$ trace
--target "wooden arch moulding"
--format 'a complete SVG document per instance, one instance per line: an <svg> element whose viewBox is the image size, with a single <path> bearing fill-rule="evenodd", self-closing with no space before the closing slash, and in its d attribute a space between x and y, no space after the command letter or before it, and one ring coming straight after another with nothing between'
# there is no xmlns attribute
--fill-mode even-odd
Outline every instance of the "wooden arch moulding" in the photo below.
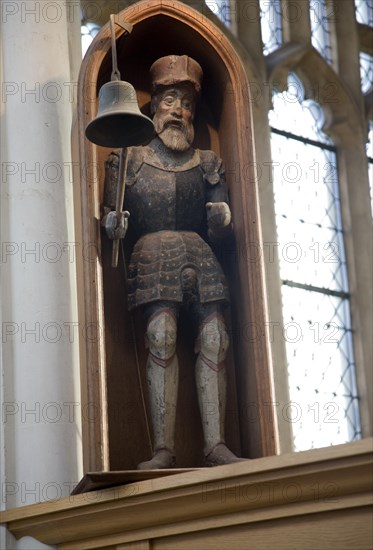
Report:
<svg viewBox="0 0 373 550"><path fill-rule="evenodd" d="M229 40L212 22L185 4L167 0L151 0L134 4L118 15L134 25L131 35L125 37L121 28L116 29L119 68L123 79L133 84L137 92L139 104L145 114L149 114L149 68L156 59L167 54L187 54L199 62L204 72L202 92L195 119L196 135L194 146L204 149L212 149L224 160L235 227L235 250L223 251L221 260L229 279L232 297L230 317L231 346L229 359L226 434L227 443L236 453L252 458L276 454L276 430L273 408L271 366L266 326L266 313L259 212L255 171L252 120L246 74L241 60ZM111 244L100 229L100 207L103 198L104 162L111 150L96 146L85 139L85 127L97 113L99 87L110 80L111 66L110 30L107 24L96 37L84 59L79 78L78 106L81 177L82 227L83 249L90 249L89 258L82 262L84 290L81 297L85 327L98 327L97 337L85 338L82 354L83 441L86 471L134 469L136 464L150 455L150 440L146 398L144 394L146 357L140 320L129 316L126 306L125 276L123 263L116 269L110 267ZM180 383L177 417L176 455L180 458L177 467L201 466L203 441L194 382L193 356L188 324L181 319L182 327L179 331Z"/></svg>

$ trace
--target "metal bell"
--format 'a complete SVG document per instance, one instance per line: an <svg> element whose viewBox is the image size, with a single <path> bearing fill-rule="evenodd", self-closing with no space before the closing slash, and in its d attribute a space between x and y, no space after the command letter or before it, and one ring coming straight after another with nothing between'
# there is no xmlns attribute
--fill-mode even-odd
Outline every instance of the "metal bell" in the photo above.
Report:
<svg viewBox="0 0 373 550"><path fill-rule="evenodd" d="M98 145L106 147L117 147L119 148L143 144L151 138L154 131L154 126L152 120L141 113L137 101L136 92L133 86L127 82L119 80L115 80L107 83L102 86L99 93L99 108L96 117L90 122L86 128L86 137L92 142Z"/></svg>

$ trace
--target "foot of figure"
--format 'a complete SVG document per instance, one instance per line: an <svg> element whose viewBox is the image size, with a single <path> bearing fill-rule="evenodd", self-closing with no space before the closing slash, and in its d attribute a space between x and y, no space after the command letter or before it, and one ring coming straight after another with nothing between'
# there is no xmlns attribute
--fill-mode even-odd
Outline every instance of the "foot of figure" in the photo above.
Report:
<svg viewBox="0 0 373 550"><path fill-rule="evenodd" d="M214 466L230 464L241 462L248 459L238 457L231 451L228 448L224 443L218 443L213 449L210 453L206 455L205 460L205 465L210 467Z"/></svg>
<svg viewBox="0 0 373 550"><path fill-rule="evenodd" d="M168 468L173 468L175 465L175 457L172 452L167 449L160 449L154 453L153 457L149 461L145 461L138 464L137 469L140 470L163 469Z"/></svg>

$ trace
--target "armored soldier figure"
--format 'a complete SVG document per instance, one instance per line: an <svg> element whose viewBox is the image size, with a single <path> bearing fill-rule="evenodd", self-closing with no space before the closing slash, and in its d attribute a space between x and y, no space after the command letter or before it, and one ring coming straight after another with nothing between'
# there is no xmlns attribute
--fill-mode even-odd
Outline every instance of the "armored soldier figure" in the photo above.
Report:
<svg viewBox="0 0 373 550"><path fill-rule="evenodd" d="M241 460L228 449L224 440L226 385L225 360L229 342L222 310L229 301L227 282L221 267L208 242L225 238L233 231L222 163L212 151L197 150L191 147L194 136L193 120L197 95L201 89L202 69L196 61L186 56L171 55L157 60L151 67L152 91L151 111L157 136L146 146L129 148L126 178L125 208L130 212L129 221L136 235L137 240L132 253L128 273L128 302L130 310L141 307L147 325L146 338L149 353L147 363L147 375L154 440L154 453L152 458L138 465L139 469L167 468L174 466L174 437L178 379L178 360L176 352L177 322L180 308L185 308L197 331L195 350L197 354L195 371L198 396L203 427L205 463L210 466L235 462ZM112 152L106 164L105 204L112 207L118 169L118 155ZM121 238L126 233L128 212L122 213L122 219L118 222L115 212L110 212L105 218L106 231L110 238Z"/></svg>

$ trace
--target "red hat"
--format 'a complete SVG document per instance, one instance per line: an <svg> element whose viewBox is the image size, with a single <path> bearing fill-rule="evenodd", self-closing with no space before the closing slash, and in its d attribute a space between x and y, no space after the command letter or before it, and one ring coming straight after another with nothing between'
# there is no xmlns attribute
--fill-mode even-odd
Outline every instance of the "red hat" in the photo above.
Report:
<svg viewBox="0 0 373 550"><path fill-rule="evenodd" d="M150 69L150 74L152 82L152 87L153 91L159 86L166 86L184 82L188 82L192 83L197 93L201 90L201 82L203 74L201 66L193 59L185 55L180 56L174 55L169 55L164 57L163 57L154 62Z"/></svg>

